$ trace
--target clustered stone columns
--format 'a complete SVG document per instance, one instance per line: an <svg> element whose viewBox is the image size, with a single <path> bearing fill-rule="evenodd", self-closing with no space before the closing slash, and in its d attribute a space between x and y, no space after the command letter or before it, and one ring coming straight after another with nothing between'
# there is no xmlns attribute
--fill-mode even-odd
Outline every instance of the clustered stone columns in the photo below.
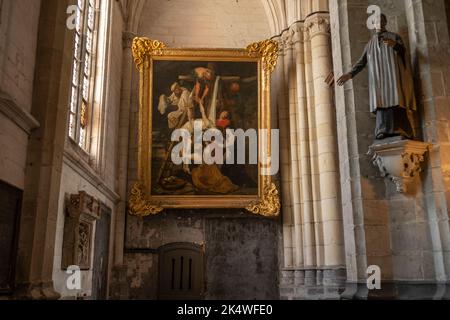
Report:
<svg viewBox="0 0 450 320"><path fill-rule="evenodd" d="M318 153L318 160L320 176L320 184L321 204L323 232L324 256L324 264L328 266L337 266L343 264L343 249L342 218L339 203L340 196L338 186L339 181L336 136L336 125L332 91L325 82L325 79L332 70L332 52L330 40L330 30L329 17L324 15L314 15L305 22L310 33L312 57L314 90L315 94L316 122L316 126Z"/></svg>
<svg viewBox="0 0 450 320"><path fill-rule="evenodd" d="M311 15L304 21L296 22L278 38L281 47L280 58L275 77L281 83L278 93L278 106L280 123L281 149L281 158L290 160L290 164L282 162L283 210L285 267L281 286L281 298L305 297L307 287L330 287L338 289L345 280L344 246L341 207L340 203L338 155L336 136L335 110L332 90L325 84L325 79L332 70L332 52L331 48L329 14L316 13ZM323 297L338 297L337 290L318 290L318 294Z"/></svg>
<svg viewBox="0 0 450 320"><path fill-rule="evenodd" d="M281 46L282 42L280 37L273 39L280 43L279 61L273 77L273 81L277 89L276 95L277 97L278 114L280 133L280 159L281 163L280 168L282 179L281 185L282 193L283 230L284 265L287 267L293 266L293 223L291 197L290 191L291 179L290 147L289 130L289 116L285 94L285 89L286 85L284 75L284 60L285 52Z"/></svg>

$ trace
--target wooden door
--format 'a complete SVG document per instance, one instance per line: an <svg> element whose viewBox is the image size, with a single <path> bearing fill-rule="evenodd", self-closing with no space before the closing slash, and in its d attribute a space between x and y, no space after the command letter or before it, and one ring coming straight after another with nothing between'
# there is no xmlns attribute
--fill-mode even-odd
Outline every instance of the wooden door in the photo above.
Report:
<svg viewBox="0 0 450 320"><path fill-rule="evenodd" d="M199 245L188 243L175 243L161 247L159 253L159 277L158 298L162 300L200 300L204 298L204 256L203 251Z"/></svg>

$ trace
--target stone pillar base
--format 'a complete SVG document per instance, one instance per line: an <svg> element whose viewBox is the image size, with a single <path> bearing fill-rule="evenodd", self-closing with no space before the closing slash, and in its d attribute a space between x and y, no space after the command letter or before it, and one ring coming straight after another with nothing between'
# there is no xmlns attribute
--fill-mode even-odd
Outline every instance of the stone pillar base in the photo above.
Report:
<svg viewBox="0 0 450 320"><path fill-rule="evenodd" d="M129 284L127 283L126 274L127 270L126 266L122 265L123 266L115 266L112 271L109 294L109 299L120 300L125 300L129 298Z"/></svg>
<svg viewBox="0 0 450 320"><path fill-rule="evenodd" d="M342 268L330 268L326 269L318 268L307 269L283 270L280 279L280 299L285 300L337 300L341 299L341 293L345 290L346 270Z"/></svg>
<svg viewBox="0 0 450 320"><path fill-rule="evenodd" d="M393 282L382 282L380 290L369 290L366 283L347 283L345 291L342 293L341 298L345 300L450 300L450 284L415 283Z"/></svg>
<svg viewBox="0 0 450 320"><path fill-rule="evenodd" d="M16 300L57 300L61 298L60 294L54 290L53 281L49 282L25 283L17 285L15 292L12 298Z"/></svg>

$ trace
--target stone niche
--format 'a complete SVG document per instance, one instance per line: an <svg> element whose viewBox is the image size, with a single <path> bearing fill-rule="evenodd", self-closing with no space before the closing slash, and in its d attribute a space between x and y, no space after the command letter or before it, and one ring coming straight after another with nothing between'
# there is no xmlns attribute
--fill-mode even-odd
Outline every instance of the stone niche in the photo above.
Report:
<svg viewBox="0 0 450 320"><path fill-rule="evenodd" d="M425 161L425 156L431 145L423 142L404 139L400 137L396 137L379 141L370 146L368 155L373 156L372 160L375 166L379 169L382 176L390 179L395 184L397 192L402 193L408 193L408 189L414 182L415 178L419 175L422 170L421 164Z"/></svg>
<svg viewBox="0 0 450 320"><path fill-rule="evenodd" d="M65 270L71 265L78 266L82 270L89 270L91 267L91 252L94 226L94 222L100 218L100 205L98 200L84 192L79 192L79 194L66 195L66 212L64 228L64 233L62 259L61 269Z"/></svg>

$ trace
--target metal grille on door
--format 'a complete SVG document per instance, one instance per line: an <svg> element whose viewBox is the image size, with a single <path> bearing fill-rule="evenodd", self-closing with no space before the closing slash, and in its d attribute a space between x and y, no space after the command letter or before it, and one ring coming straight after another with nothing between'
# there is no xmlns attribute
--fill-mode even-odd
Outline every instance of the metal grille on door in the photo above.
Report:
<svg viewBox="0 0 450 320"><path fill-rule="evenodd" d="M204 292L204 266L203 251L200 245L188 243L175 243L161 247L159 254L159 299L202 299Z"/></svg>

